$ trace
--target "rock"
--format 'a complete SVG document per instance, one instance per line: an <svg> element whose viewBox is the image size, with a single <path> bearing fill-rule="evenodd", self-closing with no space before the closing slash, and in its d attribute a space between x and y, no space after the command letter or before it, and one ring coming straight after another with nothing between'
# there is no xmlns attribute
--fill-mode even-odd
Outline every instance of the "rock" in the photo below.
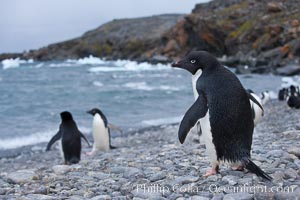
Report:
<svg viewBox="0 0 300 200"><path fill-rule="evenodd" d="M270 157L271 156L275 158L279 158L283 156L284 152L285 151L279 150L272 150L267 153L267 157Z"/></svg>
<svg viewBox="0 0 300 200"><path fill-rule="evenodd" d="M275 195L275 199L278 200L298 200L300 195L300 193L294 192L289 193L285 192L277 192Z"/></svg>
<svg viewBox="0 0 300 200"><path fill-rule="evenodd" d="M66 165L56 165L52 167L52 169L56 175L63 175L65 174L71 170L70 166Z"/></svg>
<svg viewBox="0 0 300 200"><path fill-rule="evenodd" d="M51 196L50 196L39 194L31 194L27 195L24 199L25 200L55 200L58 198Z"/></svg>
<svg viewBox="0 0 300 200"><path fill-rule="evenodd" d="M298 27L300 25L299 20L295 19L294 20L293 19L291 23L292 27Z"/></svg>
<svg viewBox="0 0 300 200"><path fill-rule="evenodd" d="M241 193L236 193L226 194L223 199L224 200L253 200L253 195L252 195L248 193L240 192Z"/></svg>
<svg viewBox="0 0 300 200"><path fill-rule="evenodd" d="M200 196L193 196L192 195L191 200L210 200L211 198Z"/></svg>
<svg viewBox="0 0 300 200"><path fill-rule="evenodd" d="M230 184L231 185L236 185L238 182L238 177L230 175L227 175L223 177L222 180L223 181L224 181Z"/></svg>
<svg viewBox="0 0 300 200"><path fill-rule="evenodd" d="M211 200L223 200L224 196L224 194L216 194L216 196L215 194Z"/></svg>
<svg viewBox="0 0 300 200"><path fill-rule="evenodd" d="M151 192L145 191L147 192L142 191L135 190L131 191L131 192L134 196L135 197L146 199L159 199L163 196L162 195L160 192L152 191L154 192L149 191Z"/></svg>
<svg viewBox="0 0 300 200"><path fill-rule="evenodd" d="M174 180L174 184L179 184L181 185L190 183L195 182L200 179L198 178L200 177L190 176L183 176L179 177Z"/></svg>
<svg viewBox="0 0 300 200"><path fill-rule="evenodd" d="M100 172L90 171L92 172L88 172L87 175L93 177L94 177L101 180L104 179L106 179L110 177L110 174L102 173L104 172Z"/></svg>
<svg viewBox="0 0 300 200"><path fill-rule="evenodd" d="M257 200L273 200L275 196L275 193L269 192L263 192L261 193L255 193L254 195L254 199Z"/></svg>
<svg viewBox="0 0 300 200"><path fill-rule="evenodd" d="M284 172L280 171L276 171L273 175L274 176L272 176L274 181L282 181L285 175Z"/></svg>
<svg viewBox="0 0 300 200"><path fill-rule="evenodd" d="M111 196L107 195L98 195L100 196L96 196L92 198L90 199L92 200L111 200L112 199Z"/></svg>
<svg viewBox="0 0 300 200"><path fill-rule="evenodd" d="M288 149L288 153L292 154L298 157L299 159L300 157L300 148L298 147L291 147Z"/></svg>
<svg viewBox="0 0 300 200"><path fill-rule="evenodd" d="M0 195L5 195L6 191L5 189L0 188Z"/></svg>
<svg viewBox="0 0 300 200"><path fill-rule="evenodd" d="M294 171L296 170L289 168L291 169L286 169L284 172L285 176L289 179L289 178L296 179L297 177L297 171Z"/></svg>
<svg viewBox="0 0 300 200"><path fill-rule="evenodd" d="M150 176L149 179L152 183L153 182L167 178L166 177L166 173L164 172L160 172L156 173Z"/></svg>
<svg viewBox="0 0 300 200"><path fill-rule="evenodd" d="M282 11L282 4L281 3L273 2L269 2L267 5L268 12L278 12Z"/></svg>
<svg viewBox="0 0 300 200"><path fill-rule="evenodd" d="M280 75L286 76L290 76L295 75L300 73L300 66L297 64L289 64L283 67L277 68L277 73Z"/></svg>
<svg viewBox="0 0 300 200"><path fill-rule="evenodd" d="M13 172L7 175L7 179L9 183L10 182L16 184L20 184L28 182L31 182L32 180L36 180L40 177L35 173L35 170L18 170L20 171Z"/></svg>

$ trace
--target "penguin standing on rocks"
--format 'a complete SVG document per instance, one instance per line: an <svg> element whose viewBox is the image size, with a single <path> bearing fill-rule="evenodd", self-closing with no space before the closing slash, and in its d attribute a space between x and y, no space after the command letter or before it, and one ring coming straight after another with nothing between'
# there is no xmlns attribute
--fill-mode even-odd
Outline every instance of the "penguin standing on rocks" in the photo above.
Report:
<svg viewBox="0 0 300 200"><path fill-rule="evenodd" d="M46 151L49 151L51 147L57 140L62 140L60 141L61 147L61 154L64 160L65 165L66 164L75 164L79 162L80 161L81 151L81 137L84 138L88 145L90 146L89 142L88 141L84 135L80 132L77 126L75 121L74 121L71 113L67 111L63 111L65 112L60 113L61 119L62 120L57 134L53 136L47 146Z"/></svg>
<svg viewBox="0 0 300 200"><path fill-rule="evenodd" d="M183 68L194 75L201 72L196 84L196 89L198 94L198 98L185 114L181 122L178 133L179 141L183 143L191 128L200 120L201 129L207 152L211 162L212 168L206 172L205 176L215 175L218 171L220 162L227 162L239 165L238 169L245 168L263 178L270 180L272 178L251 161L250 154L254 126L249 99L259 105L256 99L249 95L235 75L219 63L215 57L204 51L197 51L189 54L181 60L171 65L174 67Z"/></svg>
<svg viewBox="0 0 300 200"><path fill-rule="evenodd" d="M106 116L102 113L100 109L96 108L93 108L93 109L86 112L94 116L93 119L93 135L94 141L93 148L91 152L87 153L87 155L92 155L98 151L108 151L109 149L113 149L116 148L111 145L110 131L110 129L108 126L108 122Z"/></svg>
<svg viewBox="0 0 300 200"><path fill-rule="evenodd" d="M267 90L263 92L261 92L261 101L262 105L265 105L270 99L270 92Z"/></svg>

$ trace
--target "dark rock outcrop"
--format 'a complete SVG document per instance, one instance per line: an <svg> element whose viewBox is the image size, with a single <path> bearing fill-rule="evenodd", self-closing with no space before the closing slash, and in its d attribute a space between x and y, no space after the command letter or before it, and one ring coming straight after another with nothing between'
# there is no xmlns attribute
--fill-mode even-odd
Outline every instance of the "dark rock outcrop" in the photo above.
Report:
<svg viewBox="0 0 300 200"><path fill-rule="evenodd" d="M109 59L121 59L146 60L155 59L157 47L161 46L161 40L162 34L169 30L171 28L176 25L177 21L183 18L183 15L177 15L162 15L149 17L130 19L126 19L114 20L86 33L79 38L59 43L53 44L37 50L30 51L23 56L26 58L33 58L39 60L62 60L68 58L74 59L91 55L99 57L105 57ZM160 56L158 61L167 60L165 57Z"/></svg>

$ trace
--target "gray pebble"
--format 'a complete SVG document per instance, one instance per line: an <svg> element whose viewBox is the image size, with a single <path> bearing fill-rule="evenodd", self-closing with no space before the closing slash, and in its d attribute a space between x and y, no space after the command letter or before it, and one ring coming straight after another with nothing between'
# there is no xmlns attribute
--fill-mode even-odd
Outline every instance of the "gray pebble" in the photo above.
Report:
<svg viewBox="0 0 300 200"><path fill-rule="evenodd" d="M210 198L201 196L193 196L192 195L191 200L210 200Z"/></svg>
<svg viewBox="0 0 300 200"><path fill-rule="evenodd" d="M69 166L67 165L56 165L52 167L52 169L56 175L63 175L70 171L71 170Z"/></svg>
<svg viewBox="0 0 300 200"><path fill-rule="evenodd" d="M29 182L33 180L35 180L39 178L37 174L36 175L35 170L18 170L20 171L13 172L7 175L7 178L8 182L16 184L19 184Z"/></svg>
<svg viewBox="0 0 300 200"><path fill-rule="evenodd" d="M222 181L224 181L233 186L234 184L235 186L238 182L238 177L230 175L226 175L228 176L224 176L222 179Z"/></svg>
<svg viewBox="0 0 300 200"><path fill-rule="evenodd" d="M92 198L90 199L93 200L111 200L112 199L111 196L107 195L98 195L100 196L95 196Z"/></svg>
<svg viewBox="0 0 300 200"><path fill-rule="evenodd" d="M160 172L156 173L150 176L149 179L152 183L153 182L167 178L166 177L166 173L164 172Z"/></svg>
<svg viewBox="0 0 300 200"><path fill-rule="evenodd" d="M298 147L291 147L288 149L288 153L292 154L298 157L299 159L300 157L300 148Z"/></svg>
<svg viewBox="0 0 300 200"><path fill-rule="evenodd" d="M291 169L286 169L284 173L287 178L289 178L296 179L297 177L297 171L293 169L289 168Z"/></svg>
<svg viewBox="0 0 300 200"><path fill-rule="evenodd" d="M234 193L228 194L224 196L223 200L253 200L253 195L252 195L248 193L241 192L239 193Z"/></svg>

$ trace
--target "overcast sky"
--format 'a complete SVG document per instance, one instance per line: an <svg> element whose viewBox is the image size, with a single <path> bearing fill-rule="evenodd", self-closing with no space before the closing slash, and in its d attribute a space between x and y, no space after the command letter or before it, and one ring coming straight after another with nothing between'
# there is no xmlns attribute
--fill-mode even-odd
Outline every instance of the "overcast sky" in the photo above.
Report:
<svg viewBox="0 0 300 200"><path fill-rule="evenodd" d="M85 32L113 19L138 17L169 13L189 13L194 8L195 4L209 1L207 0L0 0L0 53L7 52L20 52L27 50L41 47L51 43L65 40L80 36Z"/></svg>

